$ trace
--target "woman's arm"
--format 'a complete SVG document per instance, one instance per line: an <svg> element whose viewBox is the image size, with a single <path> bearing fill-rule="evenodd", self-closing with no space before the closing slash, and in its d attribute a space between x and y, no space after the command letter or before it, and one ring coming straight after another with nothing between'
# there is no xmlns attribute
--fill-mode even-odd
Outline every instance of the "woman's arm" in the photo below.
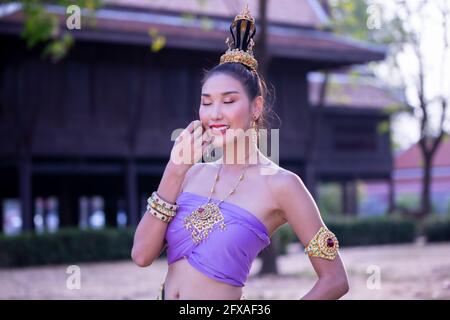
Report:
<svg viewBox="0 0 450 320"><path fill-rule="evenodd" d="M138 266L145 267L150 265L157 258L158 258L164 246L164 242L165 234L168 224L167 222L164 222L150 214L144 214L136 229L132 251L131 255L133 260ZM167 202L174 203L180 191L180 189L185 177L185 172L182 170L178 170L173 163L169 162L165 170L157 191L158 195Z"/></svg>
<svg viewBox="0 0 450 320"><path fill-rule="evenodd" d="M193 121L180 135L175 142L174 147L171 153L171 158L166 167L159 185L157 192L158 196L167 202L171 203L175 203L182 187L183 182L188 179L190 168L199 161L208 143L204 144L201 142L207 137L202 133L200 121ZM164 239L168 223L164 222L150 214L145 213L143 216L136 229L131 256L133 260L138 266L145 267L150 265L155 259L159 257L164 246ZM182 149L183 142L187 142L191 147L190 152L190 158L188 163L182 163L179 158L174 158L180 156L177 151L184 151L189 149Z"/></svg>
<svg viewBox="0 0 450 320"><path fill-rule="evenodd" d="M281 171L274 180L275 189L278 205L284 217L290 225L305 248L321 227L326 227L321 217L317 206L309 191L298 176L291 172L287 171ZM338 299L348 292L349 288L348 279L344 265L338 252L333 261L318 257L309 257L311 263L319 278L313 287L302 299Z"/></svg>

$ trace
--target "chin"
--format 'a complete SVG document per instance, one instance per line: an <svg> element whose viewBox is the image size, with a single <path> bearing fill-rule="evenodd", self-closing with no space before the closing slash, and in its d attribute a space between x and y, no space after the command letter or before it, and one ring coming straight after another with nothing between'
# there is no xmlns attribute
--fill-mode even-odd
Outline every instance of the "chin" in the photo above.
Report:
<svg viewBox="0 0 450 320"><path fill-rule="evenodd" d="M211 144L216 148L220 148L222 149L226 147L233 147L236 142L235 141L236 137L239 140L244 138L244 136L240 134L235 135L237 134L230 132L223 135L215 134L215 136L214 140Z"/></svg>

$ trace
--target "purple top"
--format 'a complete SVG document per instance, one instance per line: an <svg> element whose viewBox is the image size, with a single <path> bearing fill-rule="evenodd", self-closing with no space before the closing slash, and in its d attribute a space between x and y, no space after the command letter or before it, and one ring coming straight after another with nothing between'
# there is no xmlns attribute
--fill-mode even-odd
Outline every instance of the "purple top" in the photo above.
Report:
<svg viewBox="0 0 450 320"><path fill-rule="evenodd" d="M191 232L184 227L183 220L201 205L206 203L209 198L188 192L182 192L178 197L176 202L179 207L175 218L169 223L165 237L167 241L167 259L169 265L186 256L188 262L196 269L212 279L236 286L243 287L249 273L252 263L260 251L270 244L270 237L266 226L253 214L237 205L225 201L220 204L220 208L223 215L226 226L225 230L218 230L220 223L216 224L206 239L196 244L191 237ZM218 203L218 199L211 199L211 202Z"/></svg>

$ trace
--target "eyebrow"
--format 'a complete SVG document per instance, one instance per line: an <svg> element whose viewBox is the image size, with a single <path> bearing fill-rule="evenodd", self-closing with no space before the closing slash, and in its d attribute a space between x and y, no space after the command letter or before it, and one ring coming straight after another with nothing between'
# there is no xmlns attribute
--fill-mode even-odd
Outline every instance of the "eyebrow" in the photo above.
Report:
<svg viewBox="0 0 450 320"><path fill-rule="evenodd" d="M222 95L223 96L231 94L238 94L241 92L235 91L225 91L227 92L223 92ZM211 97L211 95L207 93L202 93L201 96L207 97Z"/></svg>

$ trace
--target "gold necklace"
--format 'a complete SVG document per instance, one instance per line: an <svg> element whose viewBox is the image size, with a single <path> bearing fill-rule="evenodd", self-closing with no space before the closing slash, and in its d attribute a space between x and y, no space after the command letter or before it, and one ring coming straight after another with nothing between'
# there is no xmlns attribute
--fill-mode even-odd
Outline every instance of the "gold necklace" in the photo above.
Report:
<svg viewBox="0 0 450 320"><path fill-rule="evenodd" d="M216 224L220 223L219 227L221 231L225 230L226 226L224 222L224 218L220 208L220 204L233 194L242 180L249 164L247 164L244 168L238 180L233 189L229 192L227 196L218 203L211 202L212 195L220 174L222 168L222 164L216 176L210 194L206 203L201 205L188 216L184 220L184 227L190 231L191 231L191 236L194 242L198 243L207 238Z"/></svg>

